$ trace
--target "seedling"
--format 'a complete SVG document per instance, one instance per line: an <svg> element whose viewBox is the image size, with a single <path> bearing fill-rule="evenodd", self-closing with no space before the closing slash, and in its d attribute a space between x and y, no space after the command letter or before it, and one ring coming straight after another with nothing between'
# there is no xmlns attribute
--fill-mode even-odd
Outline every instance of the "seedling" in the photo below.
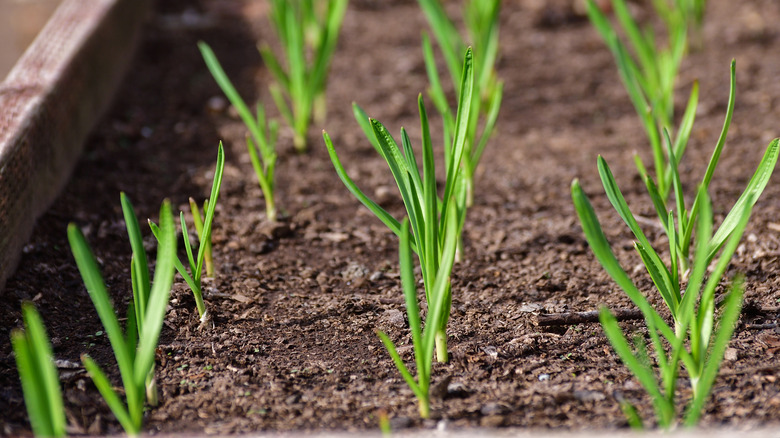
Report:
<svg viewBox="0 0 780 438"><path fill-rule="evenodd" d="M412 255L409 220L405 217L401 229L399 255L402 286L412 338L417 374L416 380L404 363L391 339L382 330L377 332L402 376L417 398L420 417L427 419L430 415L430 404L429 389L431 377L432 360L436 336L441 323L448 318L450 302L448 294L449 286L449 275L454 261L459 231L455 222L450 220L445 231L445 243L441 260L442 264L433 284L433 293L434 301L430 301L424 329L422 329ZM450 209L455 209L454 205L450 204Z"/></svg>
<svg viewBox="0 0 780 438"><path fill-rule="evenodd" d="M663 128L671 131L674 113L674 86L687 43L687 20L686 9L681 3L688 0L676 0L671 7L667 0L654 0L653 4L657 13L665 22L668 46L661 45L656 39L654 33L649 29L642 30L630 14L625 0L611 0L617 20L631 47L634 56L632 56L606 16L592 0L587 0L587 12L591 21L603 38L615 58L620 76L650 141L659 193L665 201L671 190L671 166L679 164L666 159L662 135ZM678 161L682 156L687 142L686 121L694 117L690 110L696 97L697 87L695 85L673 149Z"/></svg>
<svg viewBox="0 0 780 438"><path fill-rule="evenodd" d="M276 221L277 216L274 193L275 187L276 144L278 133L278 124L276 120L267 118L263 105L258 101L256 115L253 115L230 81L210 47L205 42L199 42L198 46L210 72L233 106L237 111L249 132L246 138L247 146L251 162L266 203L266 215L269 221Z"/></svg>
<svg viewBox="0 0 780 438"><path fill-rule="evenodd" d="M680 360L686 369L693 393L692 400L685 413L683 423L692 427L697 422L709 393L741 308L743 291L741 279L737 279L731 284L719 321L716 325L714 295L743 233L755 202L763 191L774 169L780 150L779 140L775 139L768 146L758 168L740 197L714 234L712 212L707 190L722 150L731 120L734 98L735 75L732 61L729 107L721 134L691 208L687 209L672 144L667 131L664 136L670 157L672 179L677 211L668 209L653 180L646 172L641 174L668 240L668 266L652 246L628 207L609 167L602 157L598 157L598 170L608 199L636 238L635 246L655 286L671 314L674 324L670 327L637 288L618 262L612 252L593 209L577 180L572 183L572 197L586 237L596 257L608 273L643 313L647 325L660 375L657 380L650 364L649 349L641 338L636 344L634 353L618 326L616 320L606 308L600 311L600 320L615 350L651 396L659 425L664 428L671 428L676 422L676 389ZM635 410L623 402L624 409L632 424L638 424ZM705 276L719 251L720 255L706 283ZM696 228L696 250L691 255L689 249Z"/></svg>
<svg viewBox="0 0 780 438"><path fill-rule="evenodd" d="M706 8L707 0L680 0L685 4L686 15L694 20L694 21L698 26L702 25Z"/></svg>
<svg viewBox="0 0 780 438"><path fill-rule="evenodd" d="M660 289L667 304L674 314L675 301L679 301L679 289L667 286L677 283L677 266L684 275L691 265L690 248L692 244L696 218L703 202L698 192L690 208L686 204L677 165L681 158L675 154L673 145L667 131L663 132L671 164L670 173L675 200L677 223L670 217L669 208L658 188L658 184L643 167L639 166L640 174L645 184L660 222L672 245L671 263L674 268L668 281L659 277L653 279L666 286ZM733 231L745 206L750 198L754 204L768 183L778 158L777 142L773 141L767 147L765 153L748 185L713 237L712 248L707 261L708 265ZM722 129L700 185L707 191L713 177L726 141L733 114L736 91L735 60L730 65L730 89L727 110ZM610 201L630 228L640 243L645 247L649 247L648 241L626 207L609 168L603 159L599 159L599 171ZM696 113L696 100L693 100L689 113ZM689 133L693 123L692 116L690 121L684 122ZM650 254L653 264L661 264L660 260Z"/></svg>
<svg viewBox="0 0 780 438"><path fill-rule="evenodd" d="M471 0L464 6L463 19L467 28L470 43L474 48L475 91L470 102L470 112L463 159L464 175L467 186L467 206L473 204L473 177L488 141L494 130L502 100L503 90L503 82L497 79L495 65L498 53L500 0ZM418 0L431 27L439 47L444 57L452 82L452 86L458 93L462 74L459 57L467 45L466 38L461 37L454 23L447 15L439 0ZM444 130L444 144L448 145L455 130L455 116L445 94L435 60L433 47L426 33L423 33L423 53L430 86L428 92L443 120ZM482 124L481 134L478 130Z"/></svg>
<svg viewBox="0 0 780 438"><path fill-rule="evenodd" d="M692 390L692 398L685 411L683 421L686 426L693 426L697 423L711 389L741 310L743 294L742 282L739 277L733 281L727 294L720 317L716 323L715 312L715 291L739 242L751 212L751 205L744 208L737 224L725 245L714 269L705 285L704 279L708 266L707 259L711 249L712 213L709 199L702 187L699 192L702 206L697 222L698 241L692 274L674 313L675 325L672 329L636 287L628 275L619 264L611 250L591 205L576 180L572 186L572 197L589 244L600 263L643 313L652 345L652 350L641 336L635 337L634 350L623 334L615 318L607 308L601 308L600 320L607 336L616 352L651 397L659 426L668 430L676 424L677 389L680 363L685 367ZM642 428L642 421L633 405L623 399L621 407L634 428ZM646 249L639 242L635 246L644 259ZM657 376L650 360L651 351L654 356L658 372ZM650 261L645 261L648 270L654 269Z"/></svg>
<svg viewBox="0 0 780 438"><path fill-rule="evenodd" d="M472 53L470 47L466 52L463 65L455 135L450 148L445 153L449 158L446 163L446 177L443 197L439 200L436 188L435 165L428 121L422 95L418 95L418 107L420 115L423 148L422 155L424 175L420 174L411 142L405 130L401 129L403 152L385 127L376 120L361 116L365 114L358 106L354 107L358 121L372 144L386 161L397 184L413 231L412 247L418 255L421 267L427 302L430 306L439 299L435 291L436 280L440 274L449 278L449 270L443 273L442 268L447 266L442 259L447 241L452 236L447 231L453 221L458 239L465 219L465 184L461 174L461 161L464 154L466 132L474 81ZM401 224L394 217L365 195L348 176L338 157L328 134L323 132L328 151L337 173L350 192L368 208L399 237L402 233ZM447 311L436 329L437 360L445 363L448 359L446 344L446 328L451 300L451 292L448 285L443 291Z"/></svg>
<svg viewBox="0 0 780 438"><path fill-rule="evenodd" d="M66 422L60 385L57 370L54 364L51 344L40 316L32 303L27 302L22 305L22 313L24 325L24 331L16 329L11 332L11 341L22 386L25 403L32 428L35 436L56 437L65 436Z"/></svg>
<svg viewBox="0 0 780 438"><path fill-rule="evenodd" d="M135 249L143 249L137 218L124 194L122 203L133 252L131 264L131 273L133 288L133 300L128 308L126 331L123 333L93 253L78 227L71 223L68 227L68 237L71 249L88 292L96 309L112 347L119 369L126 399L124 403L98 364L86 354L81 357L84 365L100 393L128 435L138 435L142 427L145 389L151 405L156 403L156 387L154 383L155 352L167 306L174 275L174 261L176 257L176 238L170 202L166 200L160 210L160 229L158 250L153 284L149 285L148 269L145 257L141 258ZM150 389L155 391L152 395Z"/></svg>
<svg viewBox="0 0 780 438"><path fill-rule="evenodd" d="M209 199L204 200L202 213L196 201L191 196L189 199L189 205L199 244L205 245L204 258L204 268L207 277L214 277L214 270L212 244L211 239L203 242L203 229L204 225L202 215L204 215L208 212Z"/></svg>
<svg viewBox="0 0 780 438"><path fill-rule="evenodd" d="M180 221L185 249L190 269L189 273L177 256L173 261L176 269L193 292L200 320L202 325L206 324L210 319L202 294L202 278L204 263L211 249L211 235L214 216L222 180L224 165L224 150L220 142L210 197L204 202L205 219L201 222L197 206L191 198L190 203L199 243L197 255L195 257L190 243L188 227L183 212L180 212ZM150 220L149 224L154 235L160 241L160 228Z"/></svg>
<svg viewBox="0 0 780 438"><path fill-rule="evenodd" d="M389 418L385 410L381 410L377 413L378 417L379 428L383 437L392 437L392 431Z"/></svg>
<svg viewBox="0 0 780 438"><path fill-rule="evenodd" d="M703 37L702 33L703 23L707 0L676 0L681 4L687 20L690 33L689 38L689 45L693 50L700 49L703 45Z"/></svg>
<svg viewBox="0 0 780 438"><path fill-rule="evenodd" d="M287 69L267 44L260 48L261 57L277 82L270 87L273 99L281 115L293 130L295 149L301 153L307 150L307 131L313 115L318 122L324 121L325 103L324 98L329 68L337 43L340 29L349 0L271 0L271 21L281 44L286 62Z"/></svg>

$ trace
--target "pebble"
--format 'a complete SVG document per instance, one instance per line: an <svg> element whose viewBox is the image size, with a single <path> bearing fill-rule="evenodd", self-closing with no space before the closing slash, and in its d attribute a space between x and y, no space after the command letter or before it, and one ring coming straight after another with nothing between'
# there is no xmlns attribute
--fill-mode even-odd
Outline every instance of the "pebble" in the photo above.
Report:
<svg viewBox="0 0 780 438"><path fill-rule="evenodd" d="M629 379L624 382L623 387L625 390L630 391L635 390L639 390L642 388L641 387L636 381L632 379Z"/></svg>
<svg viewBox="0 0 780 438"><path fill-rule="evenodd" d="M469 396L470 392L468 388L464 384L460 382L453 382L448 385L446 391L447 397L458 398L464 398Z"/></svg>
<svg viewBox="0 0 780 438"><path fill-rule="evenodd" d="M409 417L405 417L401 416L402 417L394 417L389 420L391 430L403 429L411 427L413 423Z"/></svg>
<svg viewBox="0 0 780 438"><path fill-rule="evenodd" d="M369 271L364 265L354 262L350 262L347 266L341 273L342 278L347 281L353 281L357 279L363 278L367 275Z"/></svg>
<svg viewBox="0 0 780 438"><path fill-rule="evenodd" d="M292 229L288 223L278 222L274 222L265 220L260 222L255 229L255 232L262 234L266 236L270 239L277 239L290 236L292 233Z"/></svg>
<svg viewBox="0 0 780 438"><path fill-rule="evenodd" d="M404 315L400 310L396 309L389 309L383 313L381 319L392 326L399 328L405 327L406 323Z"/></svg>
<svg viewBox="0 0 780 438"><path fill-rule="evenodd" d="M480 413L485 416L493 416L502 415L508 413L511 409L507 406L503 404L494 402L489 402L480 408Z"/></svg>
<svg viewBox="0 0 780 438"><path fill-rule="evenodd" d="M482 417L480 420L480 427L498 427L503 426L506 420L505 416L501 415L489 415L491 416Z"/></svg>
<svg viewBox="0 0 780 438"><path fill-rule="evenodd" d="M591 402L602 401L606 398L605 394L599 391L587 390L575 390L573 393L574 398L582 402Z"/></svg>
<svg viewBox="0 0 780 438"><path fill-rule="evenodd" d="M395 190L390 186L380 186L376 188L374 195L377 203L381 205L386 205L392 203L396 198Z"/></svg>
<svg viewBox="0 0 780 438"><path fill-rule="evenodd" d="M492 359L497 359L498 357L498 352L496 347L494 346L484 346L486 347L482 347L482 351Z"/></svg>
<svg viewBox="0 0 780 438"><path fill-rule="evenodd" d="M269 252L274 248L274 243L270 240L265 240L260 243L251 243L249 246L249 250L251 253L256 255L265 254Z"/></svg>
<svg viewBox="0 0 780 438"><path fill-rule="evenodd" d="M220 113L224 112L227 107L227 103L226 99L220 96L214 96L208 100L207 104L207 108L210 112L215 113Z"/></svg>
<svg viewBox="0 0 780 438"><path fill-rule="evenodd" d="M315 280L322 290L325 291L329 290L329 277L327 273L323 271L316 276Z"/></svg>
<svg viewBox="0 0 780 438"><path fill-rule="evenodd" d="M480 420L480 425L483 427L499 427L504 425L506 421L506 414L510 413L512 409L508 406L501 403L491 402L482 406L480 412L483 416Z"/></svg>

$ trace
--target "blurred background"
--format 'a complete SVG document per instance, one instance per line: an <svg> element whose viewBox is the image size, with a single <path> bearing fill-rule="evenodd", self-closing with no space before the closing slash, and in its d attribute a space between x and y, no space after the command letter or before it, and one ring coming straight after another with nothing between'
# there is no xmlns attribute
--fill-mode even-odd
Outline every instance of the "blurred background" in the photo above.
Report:
<svg viewBox="0 0 780 438"><path fill-rule="evenodd" d="M0 80L4 79L15 63L34 39L62 0L0 0Z"/></svg>

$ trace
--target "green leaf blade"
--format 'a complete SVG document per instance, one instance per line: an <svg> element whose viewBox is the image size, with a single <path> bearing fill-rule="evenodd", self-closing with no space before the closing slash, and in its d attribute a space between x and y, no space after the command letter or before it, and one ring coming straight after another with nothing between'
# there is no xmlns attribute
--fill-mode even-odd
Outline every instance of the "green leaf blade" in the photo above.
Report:
<svg viewBox="0 0 780 438"><path fill-rule="evenodd" d="M139 339L138 350L134 363L134 381L137 386L142 387L149 371L153 366L155 350L165 314L174 274L174 262L177 258L176 253L176 237L170 203L167 199L163 204L160 211L160 238L155 272L149 302L148 311L143 322L142 333Z"/></svg>

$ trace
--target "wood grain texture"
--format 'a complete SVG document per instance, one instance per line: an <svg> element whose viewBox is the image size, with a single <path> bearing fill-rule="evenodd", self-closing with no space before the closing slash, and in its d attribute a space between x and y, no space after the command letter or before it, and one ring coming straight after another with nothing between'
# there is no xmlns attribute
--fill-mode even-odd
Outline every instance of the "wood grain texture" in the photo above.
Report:
<svg viewBox="0 0 780 438"><path fill-rule="evenodd" d="M50 205L66 182L78 158L87 135L110 99L129 62L143 22L148 14L151 0L64 0L38 36L0 86L0 291L17 265L21 251L31 233L36 219Z"/></svg>

